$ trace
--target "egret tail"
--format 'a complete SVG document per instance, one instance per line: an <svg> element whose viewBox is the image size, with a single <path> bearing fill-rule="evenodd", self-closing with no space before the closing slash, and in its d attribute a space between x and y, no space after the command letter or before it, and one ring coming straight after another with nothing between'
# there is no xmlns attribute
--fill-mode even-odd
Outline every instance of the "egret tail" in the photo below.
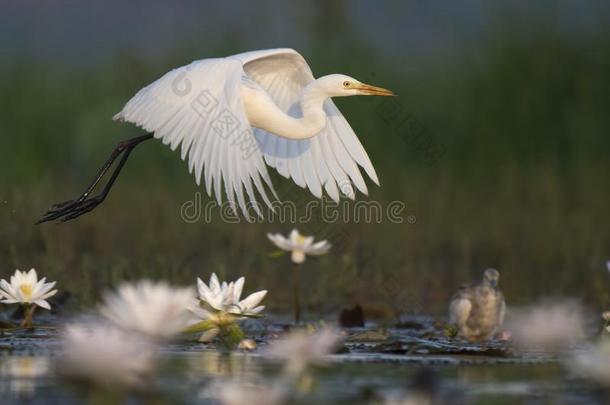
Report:
<svg viewBox="0 0 610 405"><path fill-rule="evenodd" d="M153 133L149 133L120 142L112 152L110 156L98 172L94 179L84 192L77 198L73 200L69 200L52 206L36 224L57 220L64 222L71 220L91 211L104 201L130 155L133 149L142 142L153 138ZM94 190L110 169L119 156L121 157L105 185L100 193L94 196L90 196Z"/></svg>

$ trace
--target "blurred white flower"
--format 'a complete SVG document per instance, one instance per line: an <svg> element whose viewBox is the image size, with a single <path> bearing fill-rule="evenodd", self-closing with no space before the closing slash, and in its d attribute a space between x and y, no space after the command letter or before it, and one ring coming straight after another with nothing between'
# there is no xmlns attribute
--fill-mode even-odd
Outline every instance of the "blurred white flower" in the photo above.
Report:
<svg viewBox="0 0 610 405"><path fill-rule="evenodd" d="M548 302L520 312L515 311L509 322L508 328L512 335L514 341L517 345L527 349L535 349L552 351L566 348L582 339L584 335L583 324L583 316L581 307L575 301L564 301L562 302Z"/></svg>
<svg viewBox="0 0 610 405"><path fill-rule="evenodd" d="M284 362L287 374L294 376L301 374L311 364L322 362L328 354L332 353L340 342L340 336L334 329L326 328L313 333L309 333L302 331L291 332L288 336L272 343L267 350L267 354L272 358L278 359Z"/></svg>
<svg viewBox="0 0 610 405"><path fill-rule="evenodd" d="M608 261L606 261L606 267L609 272L610 272L610 260Z"/></svg>
<svg viewBox="0 0 610 405"><path fill-rule="evenodd" d="M585 377L590 378L606 386L610 386L610 342L606 339L602 339L602 340L584 351L578 353L573 356L568 363L567 366Z"/></svg>
<svg viewBox="0 0 610 405"><path fill-rule="evenodd" d="M4 279L0 280L0 295L2 298L2 303L9 304L15 303L26 304L33 304L46 309L51 309L50 305L46 300L57 293L57 290L52 290L56 283L54 282L46 283L45 277L39 280L35 269L32 268L28 273L16 270L14 274L10 279L10 284Z"/></svg>
<svg viewBox="0 0 610 405"><path fill-rule="evenodd" d="M67 327L62 337L62 353L58 361L58 370L60 374L70 379L87 381L94 384L106 387L129 388L144 388L145 384L149 382L155 370L155 364L156 346L136 335L110 325L102 324L84 325L74 324Z"/></svg>
<svg viewBox="0 0 610 405"><path fill-rule="evenodd" d="M291 258L293 262L299 264L304 262L307 255L321 255L326 254L330 250L331 244L325 240L314 243L314 237L301 235L296 229L293 229L287 238L278 233L279 234L267 234L267 237L278 247L283 250L291 252Z"/></svg>
<svg viewBox="0 0 610 405"><path fill-rule="evenodd" d="M146 280L133 284L126 283L119 286L117 293L107 293L104 298L104 303L100 310L101 314L116 325L126 330L135 331L156 339L168 339L184 330L188 325L191 318L187 308L192 303L194 296L192 289L171 287L164 282L153 282Z"/></svg>
<svg viewBox="0 0 610 405"><path fill-rule="evenodd" d="M245 281L244 277L239 278L237 281L228 283L224 282L220 283L215 273L212 273L208 286L199 277L197 280L199 299L204 305L195 307L194 311L200 318L205 319L211 315L211 313L222 312L242 317L252 316L260 313L266 307L258 305L268 293L265 289L251 294L243 300L240 299Z"/></svg>

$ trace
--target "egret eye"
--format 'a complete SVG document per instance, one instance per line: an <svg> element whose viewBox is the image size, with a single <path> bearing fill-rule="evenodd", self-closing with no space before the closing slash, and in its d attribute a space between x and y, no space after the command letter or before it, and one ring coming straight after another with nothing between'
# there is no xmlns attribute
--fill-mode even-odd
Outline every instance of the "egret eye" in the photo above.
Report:
<svg viewBox="0 0 610 405"><path fill-rule="evenodd" d="M347 88L348 87L350 86L350 82L348 81L344 81L343 84L343 86Z"/></svg>

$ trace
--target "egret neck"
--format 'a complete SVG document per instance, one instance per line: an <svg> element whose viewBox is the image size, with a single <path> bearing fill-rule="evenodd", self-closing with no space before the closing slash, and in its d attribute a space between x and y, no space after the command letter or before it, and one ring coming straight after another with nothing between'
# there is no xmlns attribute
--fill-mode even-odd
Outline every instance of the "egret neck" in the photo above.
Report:
<svg viewBox="0 0 610 405"><path fill-rule="evenodd" d="M257 84L247 81L242 82L242 92L246 113L251 125L285 138L292 139L305 139L313 137L326 126L326 114L323 108L325 100L330 96L316 79L302 90L299 102L291 107L289 113L282 111L266 92Z"/></svg>

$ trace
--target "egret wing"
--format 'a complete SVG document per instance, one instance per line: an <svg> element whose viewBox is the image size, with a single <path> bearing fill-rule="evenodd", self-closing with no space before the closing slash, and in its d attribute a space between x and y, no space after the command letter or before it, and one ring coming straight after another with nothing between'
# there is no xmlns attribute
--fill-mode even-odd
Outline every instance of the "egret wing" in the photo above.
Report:
<svg viewBox="0 0 610 405"><path fill-rule="evenodd" d="M267 204L271 205L261 178L265 181L272 192L274 192L262 155L246 116L241 98L240 87L244 72L241 61L229 58L199 60L169 72L137 93L114 118L134 123L160 139L174 150L181 145L181 158L188 161L189 169L195 176L198 185L203 178L208 195L214 194L218 203L222 204L222 183L229 203L234 210L237 202L245 216L249 219L248 210L251 205L261 216L252 184Z"/></svg>
<svg viewBox="0 0 610 405"><path fill-rule="evenodd" d="M375 183L379 184L377 176L370 160L356 135L332 100L327 100L324 107L327 114L327 126L311 139L294 140L281 137L258 128L254 128L254 133L266 163L277 170L283 177L290 178L300 187L307 188L319 199L322 195L322 186L333 200L338 201L341 193L353 199L355 195L353 185L366 195L368 190L358 167L360 165ZM233 56L244 64L244 72L265 90L279 107L291 116L298 117L302 115L299 101L304 87L314 80L311 70L302 56L292 49L276 49L272 50L249 52Z"/></svg>

